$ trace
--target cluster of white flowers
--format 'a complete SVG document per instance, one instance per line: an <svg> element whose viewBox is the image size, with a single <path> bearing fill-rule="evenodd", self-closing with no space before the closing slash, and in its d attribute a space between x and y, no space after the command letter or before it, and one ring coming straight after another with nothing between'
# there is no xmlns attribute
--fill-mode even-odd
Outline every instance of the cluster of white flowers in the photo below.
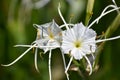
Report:
<svg viewBox="0 0 120 80"><path fill-rule="evenodd" d="M60 10L60 6L59 4L58 11L61 18L64 23L63 25L59 26L54 20L51 22L41 25L33 24L33 26L38 30L36 40L31 44L33 45L16 45L16 47L29 47L26 51L11 63L6 65L1 65L4 66L10 66L12 65L20 59L30 50L35 47L36 48L35 53L35 67L38 72L39 72L37 65L37 54L38 48L43 49L45 53L49 51L49 72L50 80L52 80L51 75L51 57L52 49L59 48L60 48L63 59L64 66L66 75L68 80L69 80L68 71L71 64L74 58L76 60L82 60L80 59L85 58L88 64L90 70L89 72L89 76L92 72L92 66L90 61L87 56L88 55L92 55L94 59L93 52L94 54L97 48L97 43L98 43L102 42L116 39L120 38L120 36L115 37L106 39L96 39L97 33L92 29L90 27L97 22L104 16L107 14L119 9L120 8L115 5L110 5L106 7L98 18L93 21L90 25L86 26L83 25L82 22L75 24L70 24L66 23L66 22L63 17ZM69 54L71 58L67 66L66 65L64 54ZM114 8L107 11L108 7L109 8L111 7ZM62 30L63 27L66 27L66 30Z"/></svg>

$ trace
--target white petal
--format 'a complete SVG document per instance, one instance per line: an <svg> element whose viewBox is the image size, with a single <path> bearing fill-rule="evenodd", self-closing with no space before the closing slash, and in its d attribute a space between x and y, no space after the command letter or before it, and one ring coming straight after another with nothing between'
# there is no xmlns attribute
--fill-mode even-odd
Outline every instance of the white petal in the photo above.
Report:
<svg viewBox="0 0 120 80"><path fill-rule="evenodd" d="M63 32L63 40L66 40L72 42L76 40L76 36L74 34L73 29L70 29Z"/></svg>
<svg viewBox="0 0 120 80"><path fill-rule="evenodd" d="M84 43L94 43L95 45L96 39L95 41L96 37L96 36L88 39L84 39L83 42Z"/></svg>
<svg viewBox="0 0 120 80"><path fill-rule="evenodd" d="M73 48L75 49L72 49L71 54L74 58L78 60L82 59L83 55L82 56L83 52L77 48Z"/></svg>
<svg viewBox="0 0 120 80"><path fill-rule="evenodd" d="M86 54L90 54L95 52L96 48L95 39L95 37L92 38L87 40L84 40L84 42L82 42L81 46L81 50Z"/></svg>
<svg viewBox="0 0 120 80"><path fill-rule="evenodd" d="M94 37L96 37L96 32L95 31L91 29L87 29L85 32L84 37L83 35L84 40L90 39Z"/></svg>
<svg viewBox="0 0 120 80"><path fill-rule="evenodd" d="M60 44L56 41L52 40L54 41L49 40L45 46L57 46L55 47L44 48L45 54L48 50L53 49L60 47Z"/></svg>
<svg viewBox="0 0 120 80"><path fill-rule="evenodd" d="M53 20L51 26L49 26L51 30L51 32L54 33L52 34L56 36L57 35L62 31L59 27L57 23Z"/></svg>
<svg viewBox="0 0 120 80"><path fill-rule="evenodd" d="M71 45L66 43L63 43L61 47L64 53L67 54L75 47Z"/></svg>
<svg viewBox="0 0 120 80"><path fill-rule="evenodd" d="M93 30L86 27L81 23L77 24L73 27L75 35L75 36L78 40L78 38L81 39L85 40L90 39L93 37L96 37L96 32Z"/></svg>
<svg viewBox="0 0 120 80"><path fill-rule="evenodd" d="M86 56L87 53L91 53L90 46L91 45L85 45L81 47L81 49L84 53Z"/></svg>
<svg viewBox="0 0 120 80"><path fill-rule="evenodd" d="M96 45L94 44L89 44L85 45L85 43L81 48L81 49L84 53L85 55L88 54L94 53L96 49Z"/></svg>
<svg viewBox="0 0 120 80"><path fill-rule="evenodd" d="M81 38L82 36L83 34L84 36L84 32L86 28L82 23L78 23L80 24L77 24L73 27L75 34L77 38Z"/></svg>

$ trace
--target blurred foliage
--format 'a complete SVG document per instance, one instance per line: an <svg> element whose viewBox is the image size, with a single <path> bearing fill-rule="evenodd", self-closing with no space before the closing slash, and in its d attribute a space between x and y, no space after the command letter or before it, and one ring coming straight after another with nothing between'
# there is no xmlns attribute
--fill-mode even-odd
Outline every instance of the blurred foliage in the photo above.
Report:
<svg viewBox="0 0 120 80"><path fill-rule="evenodd" d="M38 8L33 8L33 3L37 2L39 0L1 0L0 3L0 64L5 64L9 63L15 59L27 49L25 48L14 48L13 46L17 44L31 44L36 38L36 30L33 26L33 23L39 24L43 24L52 21L52 19L56 19L55 20L59 25L63 24L61 20L57 11L58 3L60 1L61 5L61 10L67 22L77 23L82 21L85 25L85 20L87 4L87 0L51 0L42 7ZM101 52L99 56L98 67L99 68L95 70L91 76L86 75L82 75L85 77L80 76L78 72L73 71L69 72L70 74L70 80L120 80L120 57L119 59L120 53L120 49L119 51L120 45L120 39L112 41L110 41L106 43ZM34 63L34 50L32 50L23 57L23 58L13 65L9 67L4 67L0 66L0 80L49 80L48 69L48 53L39 57L38 64L40 70L40 74L35 70ZM57 49L53 51L52 58L52 72L53 80L66 80L64 73L62 59L58 49ZM96 24L92 27L98 34L99 35L106 31L107 29L112 23L117 15L117 14L118 13L114 12L107 15L100 20L98 24ZM96 18L99 16L102 11L107 5L112 4L112 0L95 0L93 9L93 13L92 17L90 21L91 22ZM115 32L110 37L120 35L120 28L117 28ZM116 2L118 6L120 5L120 1L116 0ZM85 74L85 71L81 72Z"/></svg>

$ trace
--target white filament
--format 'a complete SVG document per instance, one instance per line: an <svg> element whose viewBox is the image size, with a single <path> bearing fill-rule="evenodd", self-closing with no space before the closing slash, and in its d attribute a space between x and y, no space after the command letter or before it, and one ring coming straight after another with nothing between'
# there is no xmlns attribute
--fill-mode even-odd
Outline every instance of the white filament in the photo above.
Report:
<svg viewBox="0 0 120 80"><path fill-rule="evenodd" d="M39 72L38 66L37 63L37 55L38 49L37 47L35 51L35 55L34 58L35 56L34 61L36 70Z"/></svg>
<svg viewBox="0 0 120 80"><path fill-rule="evenodd" d="M16 59L12 62L10 64L4 65L2 63L2 66L10 66L17 62L19 60L29 51L37 44L35 44L29 48Z"/></svg>
<svg viewBox="0 0 120 80"><path fill-rule="evenodd" d="M48 62L49 68L49 79L52 80L51 71L51 60L52 50L50 48L49 55L49 64Z"/></svg>
<svg viewBox="0 0 120 80"><path fill-rule="evenodd" d="M66 75L67 73L67 72L70 66L73 59L73 55L70 59L70 60L65 71Z"/></svg>
<svg viewBox="0 0 120 80"><path fill-rule="evenodd" d="M104 16L116 10L120 9L120 7L116 7L118 8L112 9L110 10L105 12L105 13L101 15L91 23L88 27L89 28L94 24L100 20L98 19L100 19ZM104 11L104 10L103 9L103 11Z"/></svg>
<svg viewBox="0 0 120 80"><path fill-rule="evenodd" d="M61 11L60 10L60 4L59 2L58 8L58 12L62 20L66 26L66 29L69 30L69 28L65 20L62 15Z"/></svg>
<svg viewBox="0 0 120 80"><path fill-rule="evenodd" d="M108 41L118 39L120 38L120 36L116 36L116 37L109 38L107 39L97 40L96 43Z"/></svg>
<svg viewBox="0 0 120 80"><path fill-rule="evenodd" d="M62 50L61 50L61 54L62 54L62 59L63 59L64 68L66 70L66 61L65 61L65 58L63 53ZM69 80L69 75L68 74L66 74L67 80ZM60 48L61 49L61 48Z"/></svg>
<svg viewBox="0 0 120 80"><path fill-rule="evenodd" d="M86 56L84 56L87 61L89 65L90 69L89 75L93 74L92 73L92 66L89 60Z"/></svg>
<svg viewBox="0 0 120 80"><path fill-rule="evenodd" d="M37 48L39 47L42 48L50 48L59 47L61 46L33 46ZM31 47L33 45L16 45L13 47Z"/></svg>

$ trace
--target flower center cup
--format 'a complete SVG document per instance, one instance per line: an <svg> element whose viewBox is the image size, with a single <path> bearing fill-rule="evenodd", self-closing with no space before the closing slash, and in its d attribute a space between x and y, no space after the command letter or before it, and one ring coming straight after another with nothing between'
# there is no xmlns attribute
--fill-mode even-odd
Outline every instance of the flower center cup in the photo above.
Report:
<svg viewBox="0 0 120 80"><path fill-rule="evenodd" d="M75 48L80 48L81 46L81 42L79 41L75 41L74 44Z"/></svg>
<svg viewBox="0 0 120 80"><path fill-rule="evenodd" d="M50 39L54 39L54 35L51 30L52 29L48 28L48 34Z"/></svg>
<svg viewBox="0 0 120 80"><path fill-rule="evenodd" d="M51 33L50 32L49 37L50 39L54 39L54 35Z"/></svg>

